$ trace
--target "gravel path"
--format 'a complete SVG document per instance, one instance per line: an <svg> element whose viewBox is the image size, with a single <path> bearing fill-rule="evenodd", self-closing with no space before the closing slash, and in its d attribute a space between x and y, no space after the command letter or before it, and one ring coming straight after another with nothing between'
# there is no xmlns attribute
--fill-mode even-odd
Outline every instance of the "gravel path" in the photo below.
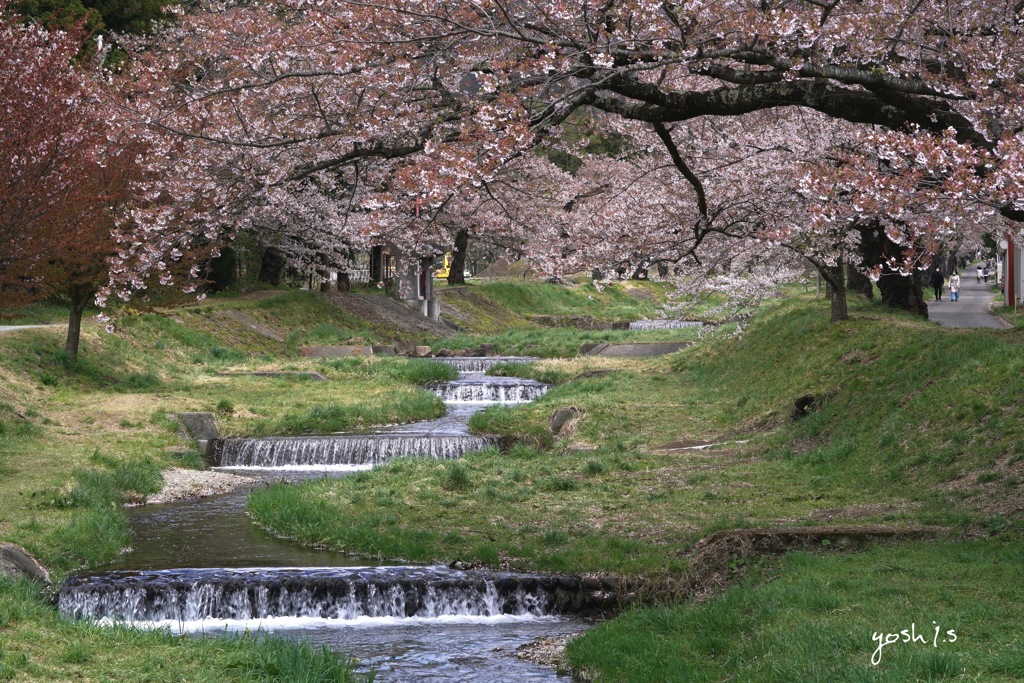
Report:
<svg viewBox="0 0 1024 683"><path fill-rule="evenodd" d="M175 468L163 471L164 486L159 493L147 497L144 504L157 504L179 500L199 498L227 492L241 486L250 485L255 481L251 478L221 472Z"/></svg>

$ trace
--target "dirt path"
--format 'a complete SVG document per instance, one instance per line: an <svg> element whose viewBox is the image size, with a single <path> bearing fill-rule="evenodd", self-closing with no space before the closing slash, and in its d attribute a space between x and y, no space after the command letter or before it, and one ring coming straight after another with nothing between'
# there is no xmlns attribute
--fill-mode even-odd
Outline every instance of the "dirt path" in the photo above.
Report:
<svg viewBox="0 0 1024 683"><path fill-rule="evenodd" d="M66 327L66 324L40 324L36 325L0 325L0 333L29 329L34 329L57 328Z"/></svg>

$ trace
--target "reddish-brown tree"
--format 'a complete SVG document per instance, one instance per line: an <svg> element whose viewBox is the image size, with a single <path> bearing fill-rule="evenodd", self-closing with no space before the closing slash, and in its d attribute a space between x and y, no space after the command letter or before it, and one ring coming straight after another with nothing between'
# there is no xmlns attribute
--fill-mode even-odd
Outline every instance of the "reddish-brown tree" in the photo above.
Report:
<svg viewBox="0 0 1024 683"><path fill-rule="evenodd" d="M77 358L83 311L108 278L108 260L115 252L114 227L124 214L124 202L134 161L131 155L113 151L100 95L92 78L72 62L81 45L75 33L49 32L6 14L6 1L0 0L0 287L5 305L58 295L71 305L65 352L73 359Z"/></svg>

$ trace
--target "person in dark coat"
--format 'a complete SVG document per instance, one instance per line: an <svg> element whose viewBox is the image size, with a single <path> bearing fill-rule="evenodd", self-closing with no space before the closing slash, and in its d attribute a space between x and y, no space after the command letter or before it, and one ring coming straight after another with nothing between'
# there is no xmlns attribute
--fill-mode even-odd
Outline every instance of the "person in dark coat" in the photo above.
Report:
<svg viewBox="0 0 1024 683"><path fill-rule="evenodd" d="M940 269L936 268L933 272L930 279L930 284L934 291L935 301L941 301L942 290L944 283L944 277Z"/></svg>

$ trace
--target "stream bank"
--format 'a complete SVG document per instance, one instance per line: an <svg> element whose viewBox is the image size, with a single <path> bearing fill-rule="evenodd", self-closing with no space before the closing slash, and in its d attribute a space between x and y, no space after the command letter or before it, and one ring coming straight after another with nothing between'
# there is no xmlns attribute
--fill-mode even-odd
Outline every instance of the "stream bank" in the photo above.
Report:
<svg viewBox="0 0 1024 683"><path fill-rule="evenodd" d="M233 466L211 478L172 475L168 495L196 495L222 487L233 487L228 493L135 508L129 511L136 539L131 551L106 568L69 577L61 591L60 604L63 615L148 628L168 628L181 633L228 633L265 631L327 647L359 658L359 671L377 671L381 681L493 681L497 680L554 681L558 673L514 654L518 648L542 638L562 638L588 629L591 615L613 603L614 594L575 578L407 565L298 546L267 534L251 523L244 510L249 489L264 482L337 476L397 457L455 458L481 444L467 432L468 417L489 405L526 402L542 394L545 386L535 381L487 377L477 371L431 388L449 404L449 415L438 420L362 433L311 437L227 440L217 445L218 461ZM225 460L225 452L246 454Z"/></svg>

